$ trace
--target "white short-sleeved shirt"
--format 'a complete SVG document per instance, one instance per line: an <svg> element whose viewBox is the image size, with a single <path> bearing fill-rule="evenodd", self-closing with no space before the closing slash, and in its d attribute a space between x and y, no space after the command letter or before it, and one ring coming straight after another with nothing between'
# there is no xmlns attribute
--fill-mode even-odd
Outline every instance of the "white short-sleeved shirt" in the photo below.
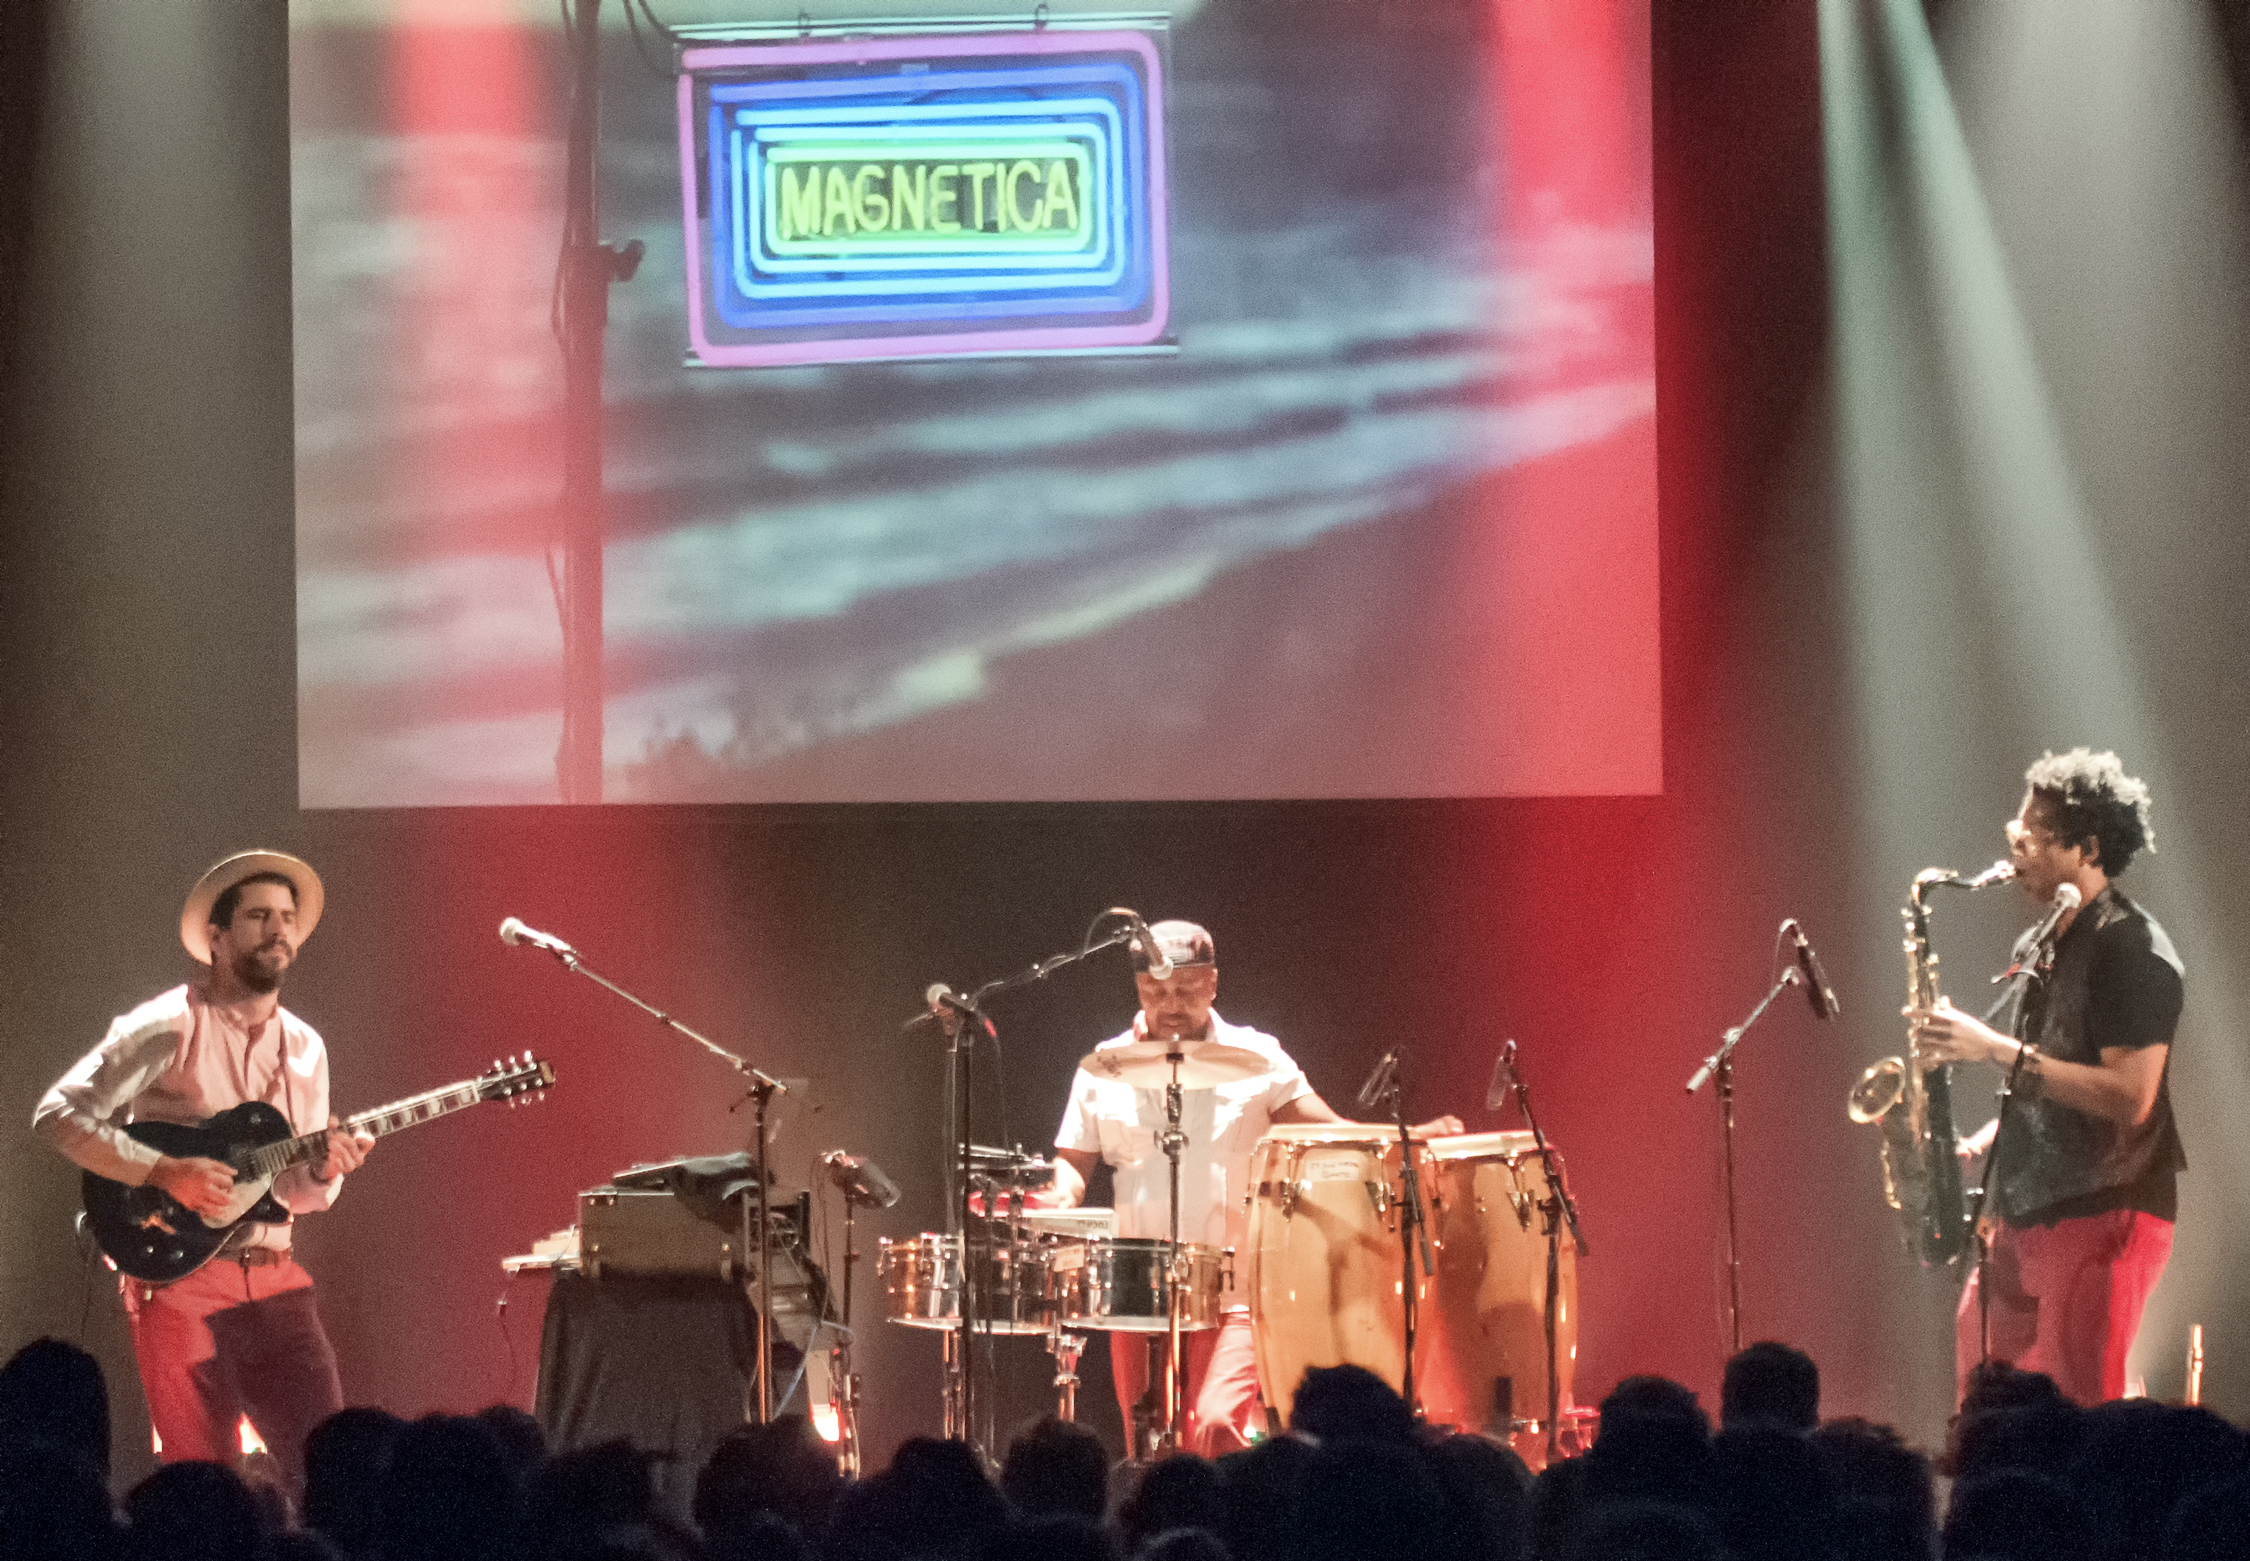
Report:
<svg viewBox="0 0 2250 1561"><path fill-rule="evenodd" d="M1256 1142L1270 1129L1275 1109L1314 1092L1302 1071L1271 1035L1227 1023L1213 1011L1208 1040L1261 1053L1271 1061L1268 1072L1238 1083L1183 1091L1181 1129L1188 1139L1180 1158L1180 1239L1243 1250L1247 1231L1248 1162ZM1062 1149L1096 1153L1115 1170L1114 1198L1119 1236L1161 1239L1169 1234L1169 1162L1157 1142L1165 1123L1164 1089L1136 1087L1100 1077L1079 1069L1055 1143ZM1135 1027L1101 1044L1097 1052L1146 1039L1137 1016Z"/></svg>

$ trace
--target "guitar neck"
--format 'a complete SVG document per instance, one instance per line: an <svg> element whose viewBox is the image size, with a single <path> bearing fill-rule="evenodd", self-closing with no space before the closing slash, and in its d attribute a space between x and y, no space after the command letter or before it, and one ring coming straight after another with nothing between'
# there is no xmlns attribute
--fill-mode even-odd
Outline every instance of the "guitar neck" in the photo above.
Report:
<svg viewBox="0 0 2250 1561"><path fill-rule="evenodd" d="M457 1110L478 1104L482 1099L476 1079L421 1093L344 1119L342 1131L379 1137L447 1115ZM237 1172L253 1177L271 1177L292 1165L319 1158L325 1152L326 1130L271 1143L239 1157Z"/></svg>

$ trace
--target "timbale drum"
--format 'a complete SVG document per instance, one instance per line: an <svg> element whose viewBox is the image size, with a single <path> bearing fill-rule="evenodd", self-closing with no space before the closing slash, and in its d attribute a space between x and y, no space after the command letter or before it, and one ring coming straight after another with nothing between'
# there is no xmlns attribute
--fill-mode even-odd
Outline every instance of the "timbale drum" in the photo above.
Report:
<svg viewBox="0 0 2250 1561"><path fill-rule="evenodd" d="M880 1240L878 1262L890 1321L913 1327L941 1329L957 1326L962 1316L961 1238L943 1233L925 1233L911 1238ZM969 1248L979 1295L977 1330L999 1334L1047 1334L1052 1313L1048 1281L1049 1242L979 1235L971 1239Z"/></svg>
<svg viewBox="0 0 2250 1561"><path fill-rule="evenodd" d="M1165 1333L1169 1328L1169 1242L1140 1238L1096 1237L1059 1243L1049 1257L1050 1294L1063 1320L1069 1325L1116 1332ZM1231 1253L1209 1245L1182 1243L1184 1278L1180 1286L1182 1330L1193 1331L1221 1326L1224 1293L1229 1286Z"/></svg>

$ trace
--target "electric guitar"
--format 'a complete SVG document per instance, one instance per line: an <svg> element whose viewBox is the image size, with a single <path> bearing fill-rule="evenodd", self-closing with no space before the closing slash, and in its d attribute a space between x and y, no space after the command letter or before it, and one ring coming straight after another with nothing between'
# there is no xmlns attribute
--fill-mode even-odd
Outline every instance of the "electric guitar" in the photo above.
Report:
<svg viewBox="0 0 2250 1561"><path fill-rule="evenodd" d="M274 1179L291 1165L320 1159L325 1154L326 1130L296 1137L282 1112L267 1101L244 1102L195 1126L146 1120L125 1125L126 1135L174 1158L200 1157L220 1161L235 1171L235 1187L224 1210L210 1218L197 1214L152 1183L131 1186L87 1171L83 1177L84 1223L114 1269L148 1283L168 1283L188 1276L221 1250L238 1227L251 1223L286 1223L291 1216L269 1194ZM483 1102L520 1099L555 1083L553 1066L526 1053L520 1058L496 1063L486 1075L400 1100L344 1120L339 1131L379 1137Z"/></svg>

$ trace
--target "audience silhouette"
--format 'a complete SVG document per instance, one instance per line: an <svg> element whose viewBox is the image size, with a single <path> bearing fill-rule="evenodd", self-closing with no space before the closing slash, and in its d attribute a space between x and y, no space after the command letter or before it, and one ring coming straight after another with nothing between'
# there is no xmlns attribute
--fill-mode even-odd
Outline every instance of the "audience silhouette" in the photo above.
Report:
<svg viewBox="0 0 2250 1561"><path fill-rule="evenodd" d="M1818 1420L1819 1372L1803 1353L1775 1342L1752 1345L1727 1365L1718 1435L1692 1391L1660 1376L1626 1377L1603 1399L1593 1446L1532 1476L1512 1449L1486 1437L1425 1428L1380 1377L1350 1365L1307 1372L1287 1432L1213 1463L1185 1455L1113 1472L1090 1431L1049 1417L1021 1429L995 1479L966 1444L916 1437L862 1481L842 1479L832 1450L801 1416L738 1429L715 1450L696 1478L692 1527L659 1505L655 1456L621 1441L550 1452L531 1417L512 1407L406 1422L377 1408L344 1409L306 1438L304 1509L295 1521L275 1489L214 1463L167 1464L114 1504L107 1481L108 1407L99 1364L74 1345L42 1338L0 1368L0 1561L1106 1561L2032 1561L2250 1561L2250 1437L2212 1412L2132 1399L2081 1410L2040 1375L1999 1367L1974 1373L1938 1461L1867 1419ZM1941 1513L1936 1470L1954 1481Z"/></svg>

